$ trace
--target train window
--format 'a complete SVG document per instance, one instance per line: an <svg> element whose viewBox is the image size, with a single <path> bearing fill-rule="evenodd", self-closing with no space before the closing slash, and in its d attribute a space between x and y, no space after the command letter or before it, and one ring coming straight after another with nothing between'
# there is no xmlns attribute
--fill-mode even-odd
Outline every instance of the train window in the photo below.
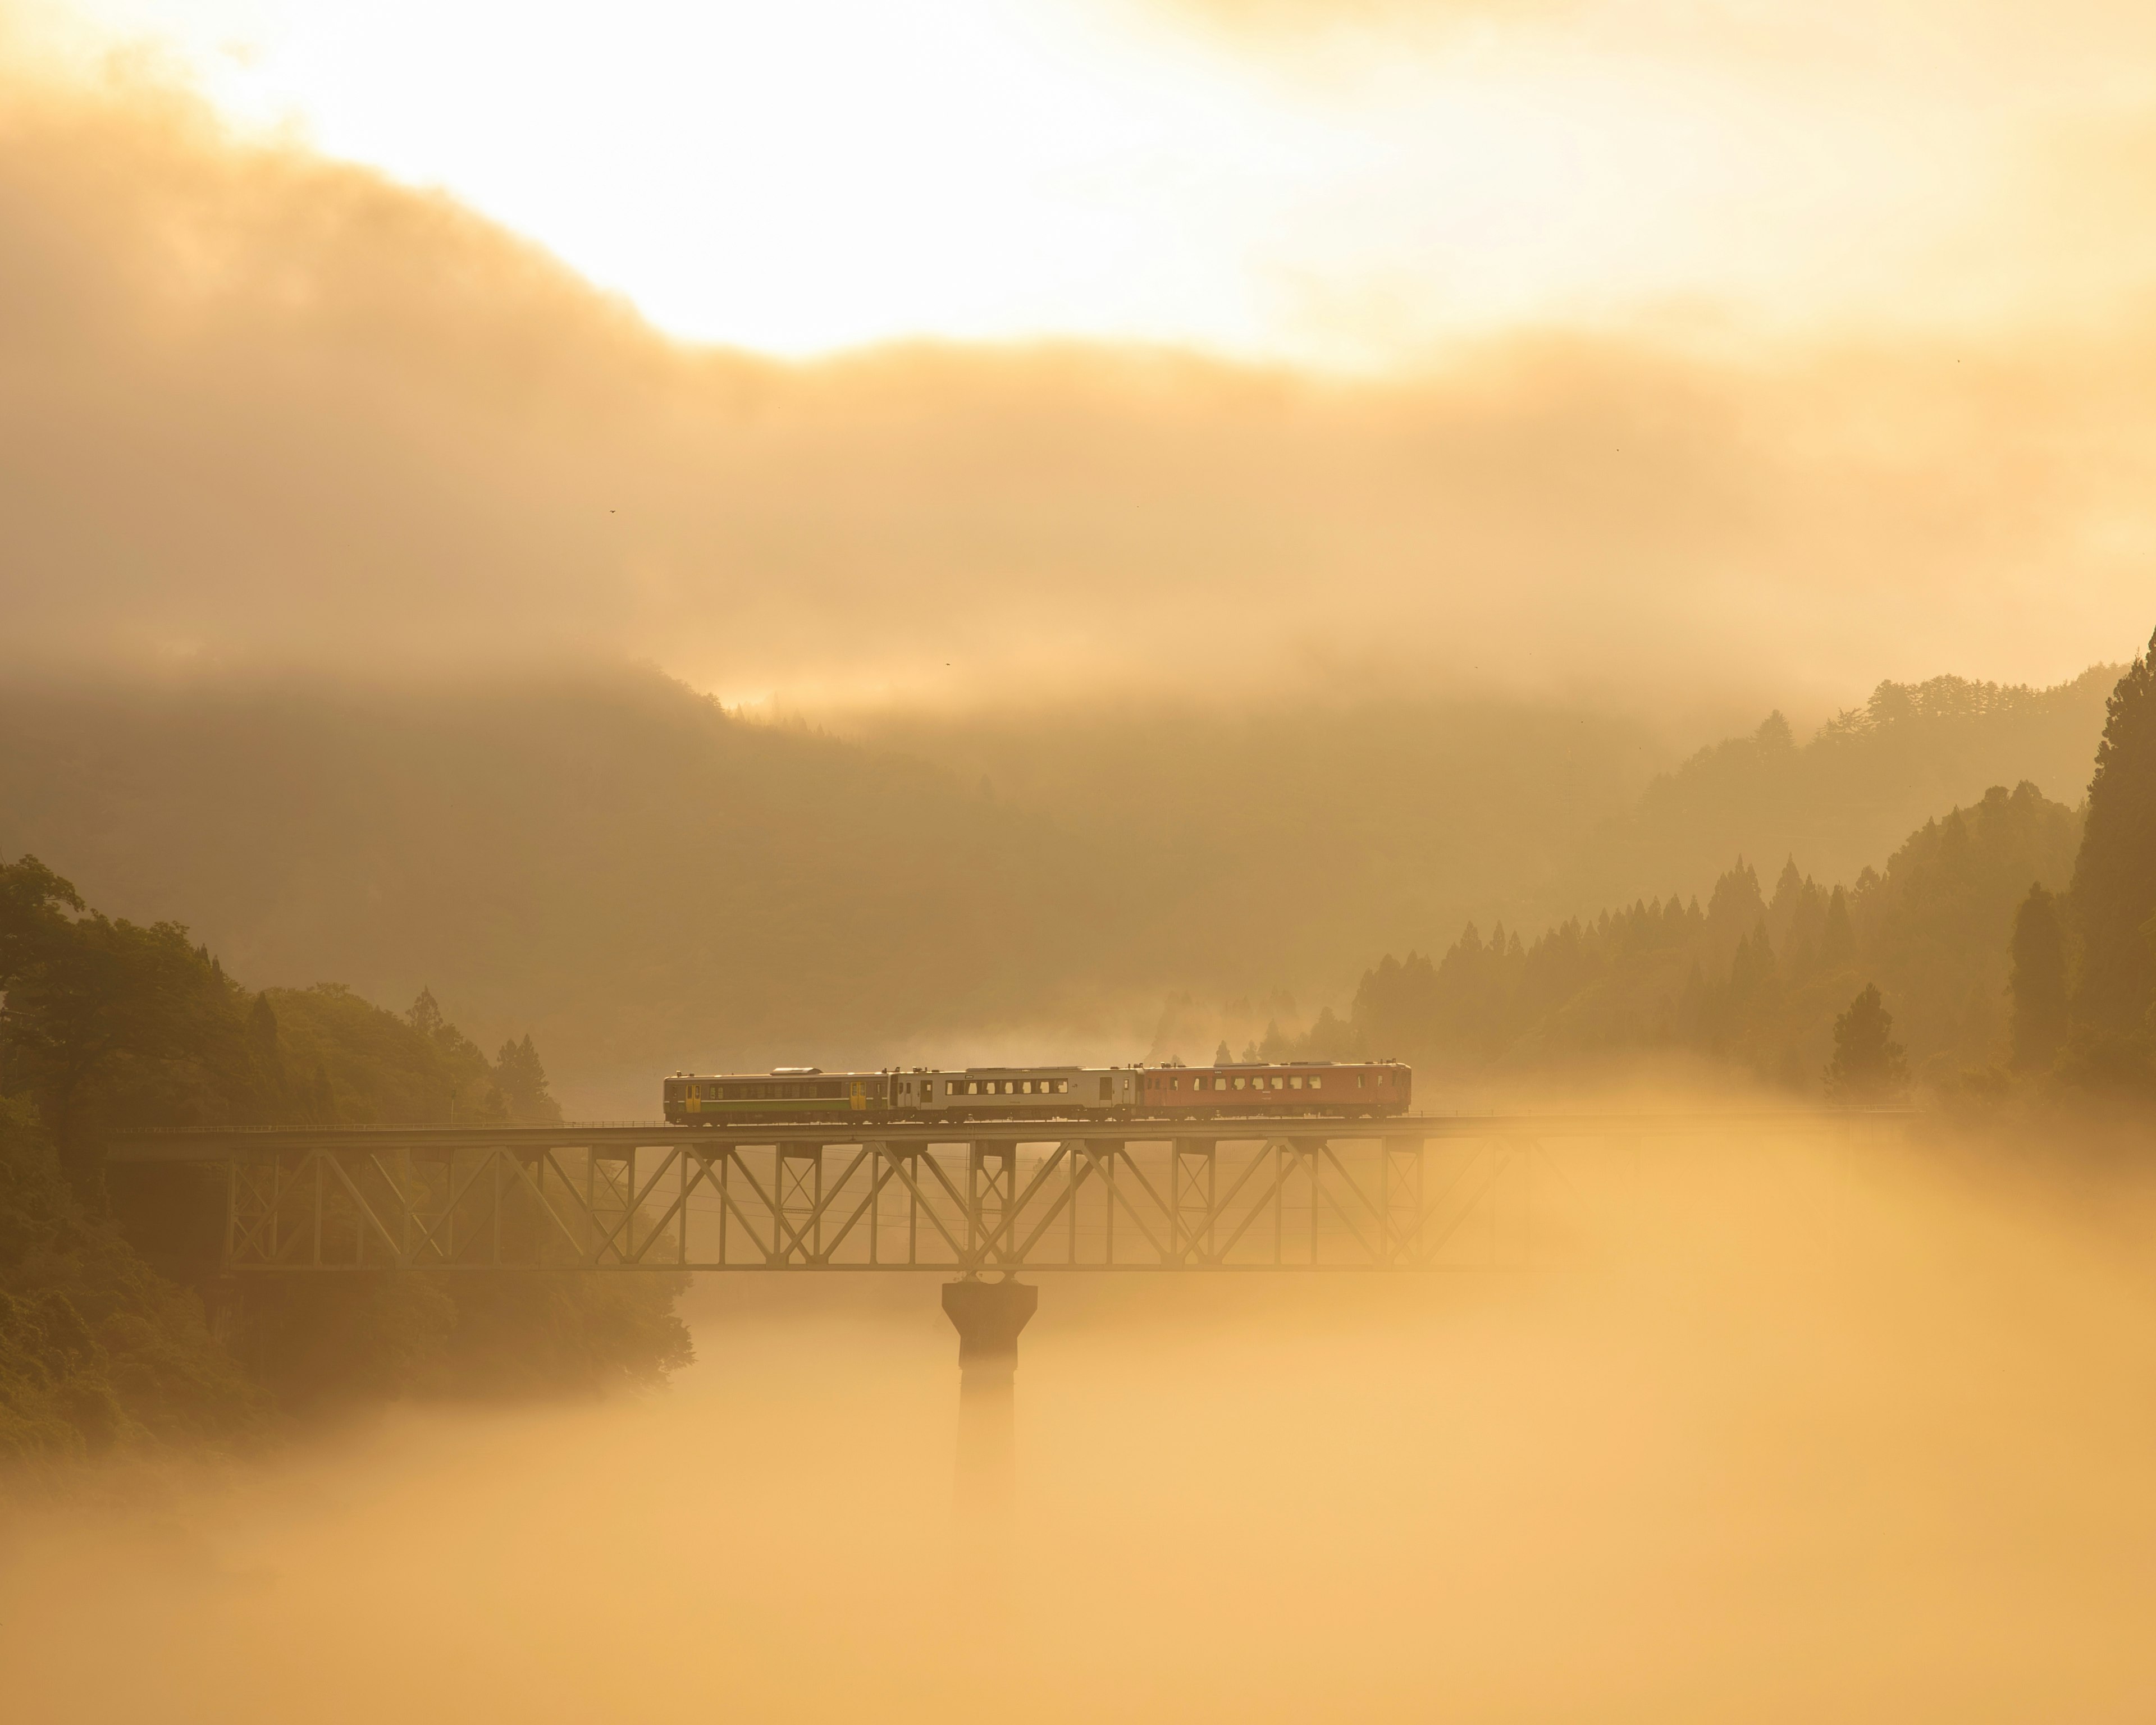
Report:
<svg viewBox="0 0 2156 1725"><path fill-rule="evenodd" d="M1308 1087L1312 1090L1317 1090L1322 1088L1322 1081L1321 1077L1317 1076L1312 1076L1308 1080Z"/></svg>
<svg viewBox="0 0 2156 1725"><path fill-rule="evenodd" d="M1368 1084L1369 1076L1368 1073L1358 1072L1357 1076L1358 1087L1366 1087Z"/></svg>
<svg viewBox="0 0 2156 1725"><path fill-rule="evenodd" d="M1112 1081L1111 1077L1102 1076L1098 1081L1098 1100L1108 1101L1112 1099Z"/></svg>
<svg viewBox="0 0 2156 1725"><path fill-rule="evenodd" d="M1063 1079L1059 1079L1055 1081L1055 1090L1056 1094L1063 1094L1068 1092L1069 1081Z"/></svg>
<svg viewBox="0 0 2156 1725"><path fill-rule="evenodd" d="M1289 1081L1289 1087L1292 1089L1301 1089L1303 1085L1303 1081L1301 1076L1292 1076Z"/></svg>
<svg viewBox="0 0 2156 1725"><path fill-rule="evenodd" d="M1245 1080L1240 1076L1237 1076L1233 1081L1234 1089L1241 1090L1245 1086Z"/></svg>

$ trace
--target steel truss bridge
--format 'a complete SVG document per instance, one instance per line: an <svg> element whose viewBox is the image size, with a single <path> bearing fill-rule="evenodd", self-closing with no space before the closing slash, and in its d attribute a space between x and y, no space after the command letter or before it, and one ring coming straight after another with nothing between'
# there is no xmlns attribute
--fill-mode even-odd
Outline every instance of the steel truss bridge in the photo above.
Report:
<svg viewBox="0 0 2156 1725"><path fill-rule="evenodd" d="M968 1279L1031 1271L1429 1271L1519 1260L1522 1230L1532 1230L1537 1179L1563 1181L1554 1145L1603 1146L1628 1163L1645 1141L1716 1135L1746 1140L1851 1132L1888 1116L1795 1111L1771 1113L1550 1117L1414 1117L1365 1122L1287 1119L1207 1122L1197 1132L1128 1123L806 1126L693 1130L663 1126L355 1127L139 1132L115 1138L107 1153L115 1163L195 1163L222 1173L224 1209L221 1268L233 1274L523 1268L613 1271L933 1272Z"/></svg>

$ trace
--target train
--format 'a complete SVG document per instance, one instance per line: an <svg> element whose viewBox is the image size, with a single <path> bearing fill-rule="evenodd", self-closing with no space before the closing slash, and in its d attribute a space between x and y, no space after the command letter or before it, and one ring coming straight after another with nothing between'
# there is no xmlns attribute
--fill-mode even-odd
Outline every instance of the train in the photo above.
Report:
<svg viewBox="0 0 2156 1725"><path fill-rule="evenodd" d="M780 1067L764 1073L676 1073L664 1081L664 1118L671 1126L717 1128L770 1122L881 1122L946 1125L1030 1120L1103 1122L1201 1121L1291 1117L1379 1118L1406 1114L1411 1106L1413 1074L1407 1064L1389 1060L1353 1063L1318 1061L1248 1062L1195 1067L1177 1065L1110 1066L1048 1065L830 1071L811 1066Z"/></svg>

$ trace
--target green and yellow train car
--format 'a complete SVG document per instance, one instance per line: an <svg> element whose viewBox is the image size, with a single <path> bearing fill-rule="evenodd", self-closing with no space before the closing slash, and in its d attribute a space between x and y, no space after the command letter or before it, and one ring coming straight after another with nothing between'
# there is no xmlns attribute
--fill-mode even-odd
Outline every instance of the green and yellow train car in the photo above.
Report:
<svg viewBox="0 0 2156 1725"><path fill-rule="evenodd" d="M825 1072L815 1068L779 1068L763 1075L679 1076L665 1081L665 1119L674 1124L713 1125L772 1122L837 1122L888 1111L892 1076L880 1072Z"/></svg>

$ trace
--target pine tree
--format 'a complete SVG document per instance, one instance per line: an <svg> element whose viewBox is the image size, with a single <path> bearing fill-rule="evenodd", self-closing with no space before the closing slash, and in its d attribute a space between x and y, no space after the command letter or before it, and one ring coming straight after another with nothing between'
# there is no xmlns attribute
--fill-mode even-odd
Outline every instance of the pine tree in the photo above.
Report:
<svg viewBox="0 0 2156 1725"><path fill-rule="evenodd" d="M1227 1065L1233 1063L1233 1058L1228 1042L1224 1039L1219 1044L1213 1059L1213 1065L1216 1067Z"/></svg>
<svg viewBox="0 0 2156 1725"><path fill-rule="evenodd" d="M1902 1045L1892 1040L1892 1019L1876 984L1868 983L1835 1021L1834 1030L1835 1053L1825 1075L1828 1099L1845 1105L1878 1104L1900 1094L1908 1077Z"/></svg>
<svg viewBox="0 0 2156 1725"><path fill-rule="evenodd" d="M1847 893L1837 885L1830 899L1820 937L1818 961L1820 970L1830 974L1853 965L1856 960L1856 941L1853 926L1849 914Z"/></svg>
<svg viewBox="0 0 2156 1725"><path fill-rule="evenodd" d="M424 988L406 1015L408 1021L421 1035L432 1039L444 1027L444 1017L430 988Z"/></svg>
<svg viewBox="0 0 2156 1725"><path fill-rule="evenodd" d="M282 1108L287 1099L288 1087L275 1014L264 992L256 996L245 1023L245 1040L255 1070L255 1077L264 1101L273 1114Z"/></svg>
<svg viewBox="0 0 2156 1725"><path fill-rule="evenodd" d="M2013 1002L2012 1060L2016 1068L2042 1070L2052 1064L2064 1040L2067 1023L2068 984L2065 939L2056 896L2035 882L2017 911L2011 941L2012 970L2009 986Z"/></svg>
<svg viewBox="0 0 2156 1725"><path fill-rule="evenodd" d="M549 1093L546 1073L529 1032L520 1041L512 1038L503 1044L493 1067L490 1092L511 1119L521 1122L548 1122L560 1119L560 1111Z"/></svg>
<svg viewBox="0 0 2156 1725"><path fill-rule="evenodd" d="M2086 826L2071 891L2071 908L2080 937L2081 957L2072 998L2073 1016L2079 1023L2115 1035L2136 1035L2156 995L2156 947L2146 929L2156 911L2156 637L2152 637L2150 650L2135 660L2109 698L2106 726L2089 789Z"/></svg>

